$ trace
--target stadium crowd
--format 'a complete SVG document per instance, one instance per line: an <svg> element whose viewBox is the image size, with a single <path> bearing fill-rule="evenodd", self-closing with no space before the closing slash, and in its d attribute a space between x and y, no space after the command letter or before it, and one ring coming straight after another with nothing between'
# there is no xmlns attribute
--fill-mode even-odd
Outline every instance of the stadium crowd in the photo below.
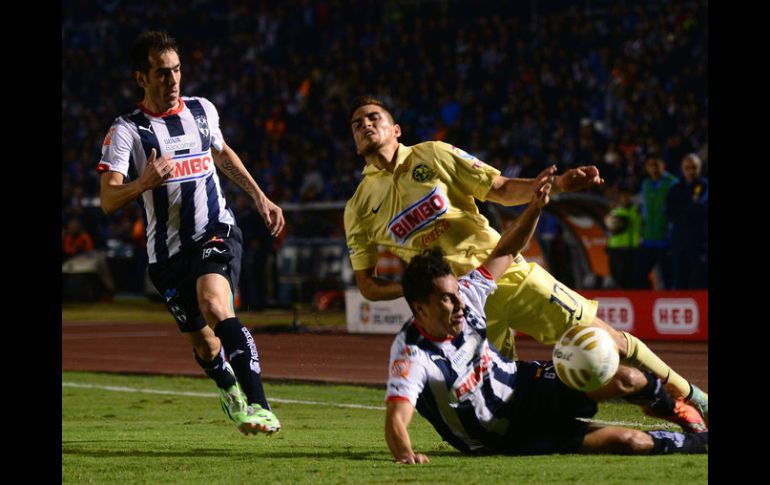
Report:
<svg viewBox="0 0 770 485"><path fill-rule="evenodd" d="M219 107L223 133L270 199L279 203L348 200L360 179L362 162L356 155L350 139L348 104L355 95L371 92L397 108L394 114L404 130L403 144L428 140L449 140L512 177L531 177L554 162L560 170L589 163L598 166L607 183L595 192L617 206L621 193L636 194L632 199L641 205L645 163L651 156L662 160L668 173L681 178L680 164L687 154L696 152L702 161L700 177L708 178L708 2L651 1L647 2L501 2L494 0L395 1L289 0L281 2L236 0L138 4L119 0L77 1L62 4L62 245L71 220L77 220L96 248L143 259L142 212L136 203L114 215L106 217L98 205L99 180L96 170L101 144L115 114L133 110L142 93L131 78L126 48L141 29L166 27L182 46L183 92L206 96ZM221 178L238 220L262 222L246 204L236 204L240 188ZM250 232L260 248L266 245L261 229L245 228L244 237Z"/></svg>

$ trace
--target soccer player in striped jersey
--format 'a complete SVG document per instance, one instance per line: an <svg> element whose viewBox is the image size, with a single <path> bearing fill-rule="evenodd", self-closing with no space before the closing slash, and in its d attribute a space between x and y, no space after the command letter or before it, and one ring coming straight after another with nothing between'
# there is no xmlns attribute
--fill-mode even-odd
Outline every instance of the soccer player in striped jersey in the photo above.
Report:
<svg viewBox="0 0 770 485"><path fill-rule="evenodd" d="M488 342L484 305L487 298L496 288L495 280L501 276L532 235L542 207L548 202L550 184L546 183L536 191L533 201L512 227L507 230L483 265L458 279L454 275L440 248L434 248L412 258L403 275L404 295L414 315L394 338L390 355L385 428L386 442L397 463L410 464L428 463L428 456L414 452L408 430L415 409L430 422L443 439L462 452L472 454L620 453L627 454L707 453L708 433L698 412L688 404L690 421L682 417L671 419L684 427L686 432L655 431L647 432L614 426L600 426L576 419L593 417L597 410L596 401L622 396L637 401L646 400L653 406L674 408L674 402L654 375L646 375L637 369L622 366L609 384L589 394L570 389L557 378L551 361L541 362L512 361L502 356Z"/></svg>
<svg viewBox="0 0 770 485"><path fill-rule="evenodd" d="M354 195L346 204L344 219L347 243L357 285L363 296L371 300L396 299L404 294L401 283L380 279L374 274L378 245L407 261L427 248L441 247L455 275L462 275L483 264L501 237L478 210L474 199L488 200L505 205L526 204L533 188L545 181L551 182L554 192L576 190L603 182L594 166L572 169L559 176L554 175L555 166L545 170L535 179L513 179L502 176L500 171L462 150L443 142L424 142L410 147L397 142L402 130L382 102L370 96L362 96L352 102L351 129L357 152L366 162L362 179ZM640 340L627 332L619 332L597 317L598 302L586 299L561 283L536 263L529 263L519 254L497 282L497 290L489 296L486 305L489 341L505 356L515 359L512 328L518 329L546 344L551 344L570 327L577 324L601 326L606 329L617 343L622 364L651 370L682 397L695 405L708 421L708 396L673 370Z"/></svg>
<svg viewBox="0 0 770 485"><path fill-rule="evenodd" d="M181 66L177 42L165 32L147 31L137 37L131 52L135 80L145 93L137 109L116 119L106 135L99 164L101 205L108 215L138 198L146 219L147 254L149 259L148 274L183 333L192 344L194 358L218 387L223 410L243 434L272 433L280 431L280 423L273 413L264 393L259 358L254 340L235 314L233 296L239 278L242 249L241 233L220 187L217 168L250 195L274 237L285 227L282 210L266 197L236 154L224 141L216 108L205 98L180 96Z"/></svg>

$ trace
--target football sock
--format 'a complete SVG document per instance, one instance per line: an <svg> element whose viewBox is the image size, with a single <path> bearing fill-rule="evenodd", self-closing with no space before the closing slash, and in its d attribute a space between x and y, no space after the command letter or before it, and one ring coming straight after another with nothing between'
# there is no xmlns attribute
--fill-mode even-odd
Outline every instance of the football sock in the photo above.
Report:
<svg viewBox="0 0 770 485"><path fill-rule="evenodd" d="M261 378L261 370L256 345L249 330L243 326L237 317L232 317L219 322L215 329L215 335L220 338L230 363L249 404L256 403L266 409L271 409L266 399Z"/></svg>
<svg viewBox="0 0 770 485"><path fill-rule="evenodd" d="M626 339L627 343L627 355L621 362L637 368L641 366L651 371L660 378L663 384L669 384L676 388L679 393L688 400L692 392L689 382L673 370L644 344L641 340L626 332L622 332Z"/></svg>
<svg viewBox="0 0 770 485"><path fill-rule="evenodd" d="M665 389L659 378L650 372L642 371L647 379L647 383L643 390L636 393L623 397L623 399L631 403L649 407L656 416L671 416L674 412L675 406L675 402Z"/></svg>
<svg viewBox="0 0 770 485"><path fill-rule="evenodd" d="M193 349L193 354L197 362L204 371L206 375L213 379L218 387L223 389L227 389L236 384L236 379L224 366L224 355L222 346L220 346L220 351L212 361L208 362L200 358Z"/></svg>
<svg viewBox="0 0 770 485"><path fill-rule="evenodd" d="M698 433L682 433L657 430L646 432L653 438L653 448L650 454L692 453L708 453L708 432Z"/></svg>

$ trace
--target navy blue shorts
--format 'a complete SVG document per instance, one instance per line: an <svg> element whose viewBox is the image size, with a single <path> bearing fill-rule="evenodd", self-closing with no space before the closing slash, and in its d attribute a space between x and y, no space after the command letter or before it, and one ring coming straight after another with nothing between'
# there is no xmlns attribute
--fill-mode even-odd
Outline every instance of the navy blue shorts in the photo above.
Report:
<svg viewBox="0 0 770 485"><path fill-rule="evenodd" d="M562 453L575 453L580 449L589 424L576 418L592 418L597 413L597 404L581 392L576 391L563 384L557 377L552 361L517 361L517 377L512 404L510 426L501 453L523 455Z"/></svg>
<svg viewBox="0 0 770 485"><path fill-rule="evenodd" d="M241 267L242 249L242 233L236 225L216 224L192 245L184 249L164 262L150 264L147 269L148 275L176 321L181 332L193 332L201 329L207 324L199 309L196 288L197 279L203 275L213 273L220 274L229 280L232 293L237 286Z"/></svg>

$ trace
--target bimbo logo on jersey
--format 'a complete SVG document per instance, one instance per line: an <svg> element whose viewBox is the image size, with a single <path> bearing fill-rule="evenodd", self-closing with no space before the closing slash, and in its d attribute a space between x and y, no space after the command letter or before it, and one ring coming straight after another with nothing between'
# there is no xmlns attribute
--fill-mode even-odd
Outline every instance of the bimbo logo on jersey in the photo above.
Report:
<svg viewBox="0 0 770 485"><path fill-rule="evenodd" d="M165 184L182 182L204 177L213 171L213 161L209 152L202 152L204 153L180 155L172 159L176 165L172 177L165 182Z"/></svg>
<svg viewBox="0 0 770 485"><path fill-rule="evenodd" d="M388 226L388 233L399 243L403 243L415 232L424 227L439 217L447 211L449 206L447 197L440 187L436 187L429 193L423 197L392 219Z"/></svg>
<svg viewBox="0 0 770 485"><path fill-rule="evenodd" d="M697 332L699 324L699 311L697 302L691 298L660 298L655 301L653 309L653 319L656 330L662 334L692 334Z"/></svg>

